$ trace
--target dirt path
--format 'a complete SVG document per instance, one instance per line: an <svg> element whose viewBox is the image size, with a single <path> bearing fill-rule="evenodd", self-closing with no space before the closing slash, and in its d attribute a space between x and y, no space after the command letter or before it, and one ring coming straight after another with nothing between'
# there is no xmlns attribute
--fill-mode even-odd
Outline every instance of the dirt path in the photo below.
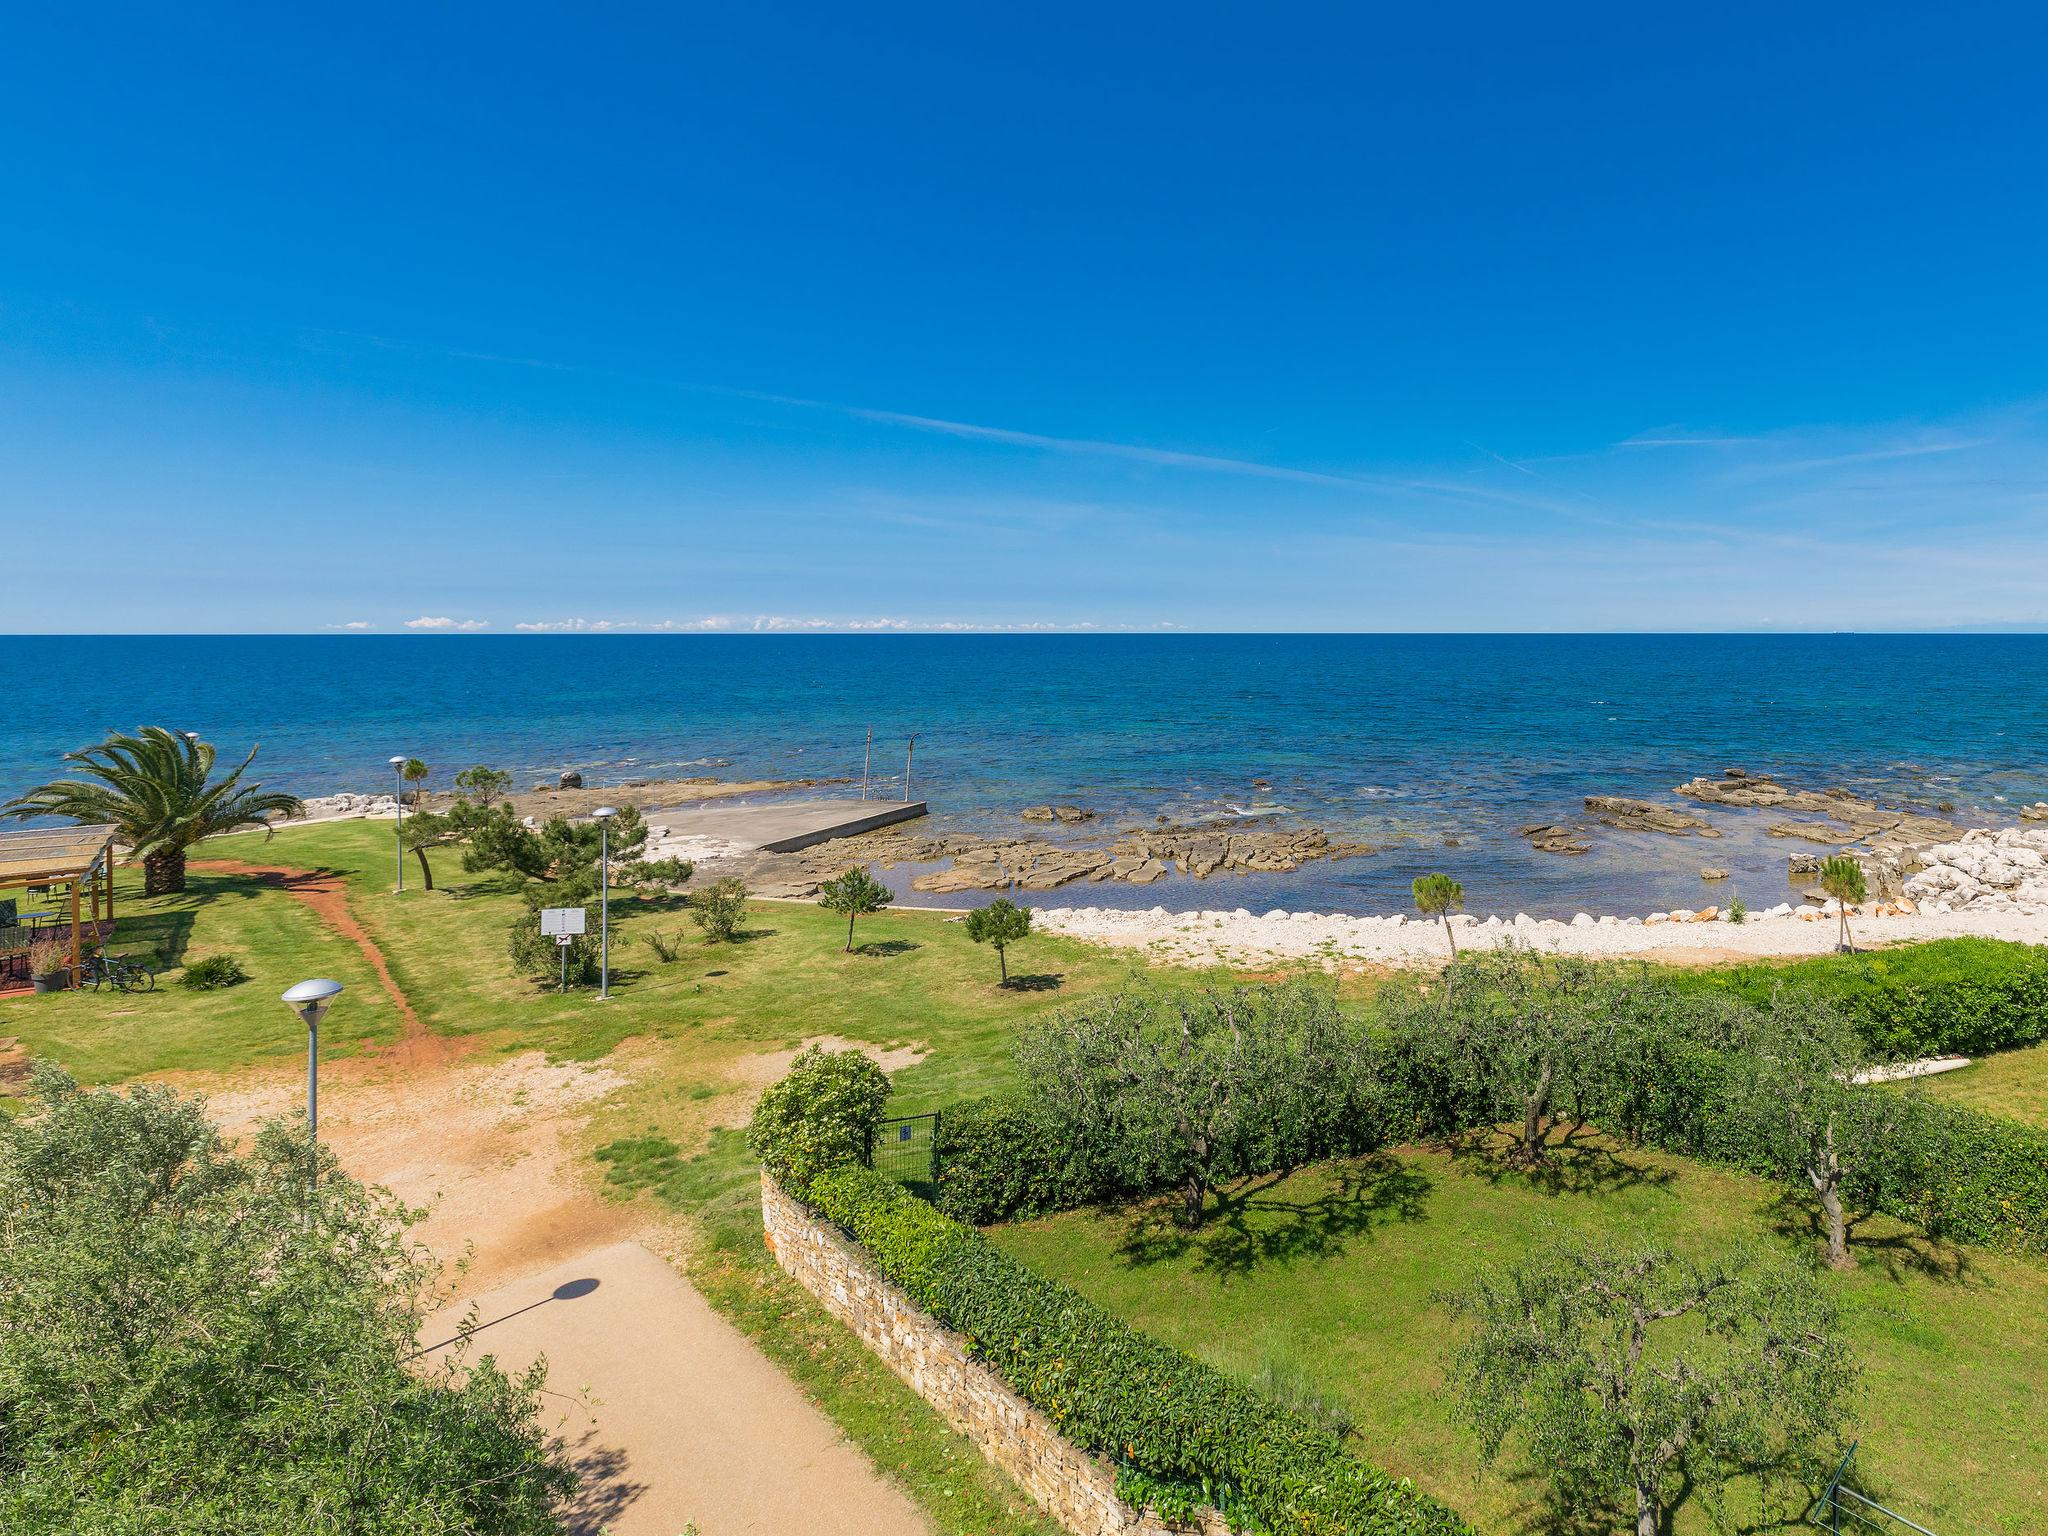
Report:
<svg viewBox="0 0 2048 1536"><path fill-rule="evenodd" d="M410 1066L429 1066L447 1061L455 1054L448 1040L427 1030L396 981L381 950L356 917L348 902L344 877L329 871L249 864L240 860L193 860L188 867L196 871L245 877L278 888L310 908L327 927L356 945L375 972L399 1012L404 1025L402 1039L378 1053Z"/></svg>

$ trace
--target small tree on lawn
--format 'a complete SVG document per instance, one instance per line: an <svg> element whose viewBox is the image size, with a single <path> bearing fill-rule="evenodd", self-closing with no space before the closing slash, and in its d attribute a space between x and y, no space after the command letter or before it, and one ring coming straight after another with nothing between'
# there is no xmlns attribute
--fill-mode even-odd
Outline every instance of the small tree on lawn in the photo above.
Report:
<svg viewBox="0 0 2048 1536"><path fill-rule="evenodd" d="M408 758L400 767L400 777L406 785L411 786L410 795L410 804L417 805L421 803L422 787L430 775L431 769L423 760L416 758Z"/></svg>
<svg viewBox="0 0 2048 1536"><path fill-rule="evenodd" d="M476 765L463 770L455 776L457 792L480 807L488 808L493 801L507 792L512 784L512 775L508 772L494 769L485 765Z"/></svg>
<svg viewBox="0 0 2048 1536"><path fill-rule="evenodd" d="M819 904L828 910L846 915L849 920L845 952L852 951L855 921L858 917L876 913L894 900L894 893L874 879L863 866L848 868L841 876L823 882L820 888Z"/></svg>
<svg viewBox="0 0 2048 1536"><path fill-rule="evenodd" d="M1425 916L1438 918L1442 923L1453 958L1457 955L1454 935L1449 924L1449 914L1461 910L1463 901L1462 884L1449 876L1439 872L1418 877L1413 881L1412 892L1416 908Z"/></svg>
<svg viewBox="0 0 2048 1536"><path fill-rule="evenodd" d="M691 917L710 943L731 942L736 938L745 919L747 890L744 881L736 877L725 877L691 896L689 903Z"/></svg>
<svg viewBox="0 0 2048 1536"><path fill-rule="evenodd" d="M999 898L986 907L970 911L965 920L966 931L973 943L991 943L998 954L1001 984L1007 986L1006 950L1008 945L1020 941L1029 935L1031 927L1031 913L1029 908L1020 908L1008 900Z"/></svg>
<svg viewBox="0 0 2048 1536"><path fill-rule="evenodd" d="M1850 1269L1849 1234L1856 1220L1850 1209L1875 1197L1885 1180L1884 1154L1903 1139L1899 1134L1923 1103L1917 1083L1902 1089L1856 1085L1852 1080L1870 1058L1855 1027L1826 1002L1783 991L1760 1013L1742 1048L1730 1053L1724 1081L1728 1114L1766 1161L1787 1179L1803 1180L1812 1190L1823 1214L1827 1261L1835 1269Z"/></svg>
<svg viewBox="0 0 2048 1536"><path fill-rule="evenodd" d="M425 887L429 892L435 889L433 871L428 859L428 850L451 843L460 836L459 830L449 815L432 812L420 812L406 818L400 829L400 841L405 849L414 853L421 869Z"/></svg>
<svg viewBox="0 0 2048 1536"><path fill-rule="evenodd" d="M1835 855L1824 861L1820 867L1819 880L1821 888L1837 902L1840 927L1839 952L1854 953L1847 921L1849 906L1863 902L1867 896L1867 883L1863 868L1857 860L1847 855Z"/></svg>
<svg viewBox="0 0 2048 1536"><path fill-rule="evenodd" d="M1476 1325L1448 1362L1458 1410L1477 1431L1487 1461L1515 1436L1532 1465L1545 1470L1562 1505L1577 1515L1618 1502L1633 1505L1635 1536L1660 1536L1677 1501L1695 1487L1713 1499L1731 1478L1766 1466L1789 1482L1823 1464L1846 1421L1855 1368L1830 1298L1807 1267L1741 1247L1702 1264L1656 1244L1625 1248L1567 1242L1539 1250L1518 1264L1486 1272L1448 1303Z"/></svg>

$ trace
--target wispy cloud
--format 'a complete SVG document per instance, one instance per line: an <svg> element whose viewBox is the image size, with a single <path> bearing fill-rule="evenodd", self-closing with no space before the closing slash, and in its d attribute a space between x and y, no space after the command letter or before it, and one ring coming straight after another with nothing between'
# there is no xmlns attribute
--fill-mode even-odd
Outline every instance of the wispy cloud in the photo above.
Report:
<svg viewBox="0 0 2048 1536"><path fill-rule="evenodd" d="M489 627L489 621L477 619L458 620L445 616L423 616L405 622L404 628L417 631L480 631Z"/></svg>
<svg viewBox="0 0 2048 1536"><path fill-rule="evenodd" d="M512 627L520 633L1028 633L1130 631L1178 628L1169 624L1140 625L1078 621L990 621L893 617L836 617L761 614L753 615L713 615L683 620L573 619L520 621Z"/></svg>
<svg viewBox="0 0 2048 1536"><path fill-rule="evenodd" d="M361 632L374 630L377 626L372 622L360 620L322 625L323 630L338 631Z"/></svg>

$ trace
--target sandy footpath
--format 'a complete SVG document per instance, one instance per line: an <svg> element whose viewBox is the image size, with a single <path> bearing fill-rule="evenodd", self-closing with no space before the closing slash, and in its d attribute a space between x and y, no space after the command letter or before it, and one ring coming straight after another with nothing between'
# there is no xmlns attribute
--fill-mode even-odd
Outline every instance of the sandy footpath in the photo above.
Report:
<svg viewBox="0 0 2048 1536"><path fill-rule="evenodd" d="M1441 965L1449 953L1442 924L1399 915L1366 917L1311 913L1228 911L1172 912L1049 907L1034 912L1034 929L1142 952L1152 959L1197 966L1255 967L1304 961L1332 969L1369 964L1397 968ZM1828 953L1838 941L1836 918L1810 908L1808 915L1752 916L1745 922L1622 919L1581 915L1571 921L1453 917L1459 948L1525 947L1541 951L1596 957L1646 957L1673 964L1707 964L1752 957L1793 957ZM1851 932L1860 947L1968 935L2048 944L2048 912L1966 911L1942 914L1850 915Z"/></svg>

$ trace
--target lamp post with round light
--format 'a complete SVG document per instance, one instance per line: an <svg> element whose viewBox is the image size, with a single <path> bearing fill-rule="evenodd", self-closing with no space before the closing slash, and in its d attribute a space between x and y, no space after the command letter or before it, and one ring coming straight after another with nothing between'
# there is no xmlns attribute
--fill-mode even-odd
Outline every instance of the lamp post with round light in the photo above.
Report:
<svg viewBox="0 0 2048 1536"><path fill-rule="evenodd" d="M394 770L396 823L395 831L397 890L402 895L404 888L404 852L402 836L404 781L403 770L407 759L403 756L392 756L389 761Z"/></svg>
<svg viewBox="0 0 2048 1536"><path fill-rule="evenodd" d="M593 813L601 828L600 930L601 934L601 959L600 1000L608 1000L609 969L608 964L608 906L609 872L608 845L609 821L617 815L616 807L598 807Z"/></svg>
<svg viewBox="0 0 2048 1536"><path fill-rule="evenodd" d="M336 997L344 990L343 985L330 979L311 979L299 982L282 994L282 1000L304 1021L308 1034L307 1079L307 1122L309 1145L309 1183L317 1184L317 1112L318 1027Z"/></svg>

